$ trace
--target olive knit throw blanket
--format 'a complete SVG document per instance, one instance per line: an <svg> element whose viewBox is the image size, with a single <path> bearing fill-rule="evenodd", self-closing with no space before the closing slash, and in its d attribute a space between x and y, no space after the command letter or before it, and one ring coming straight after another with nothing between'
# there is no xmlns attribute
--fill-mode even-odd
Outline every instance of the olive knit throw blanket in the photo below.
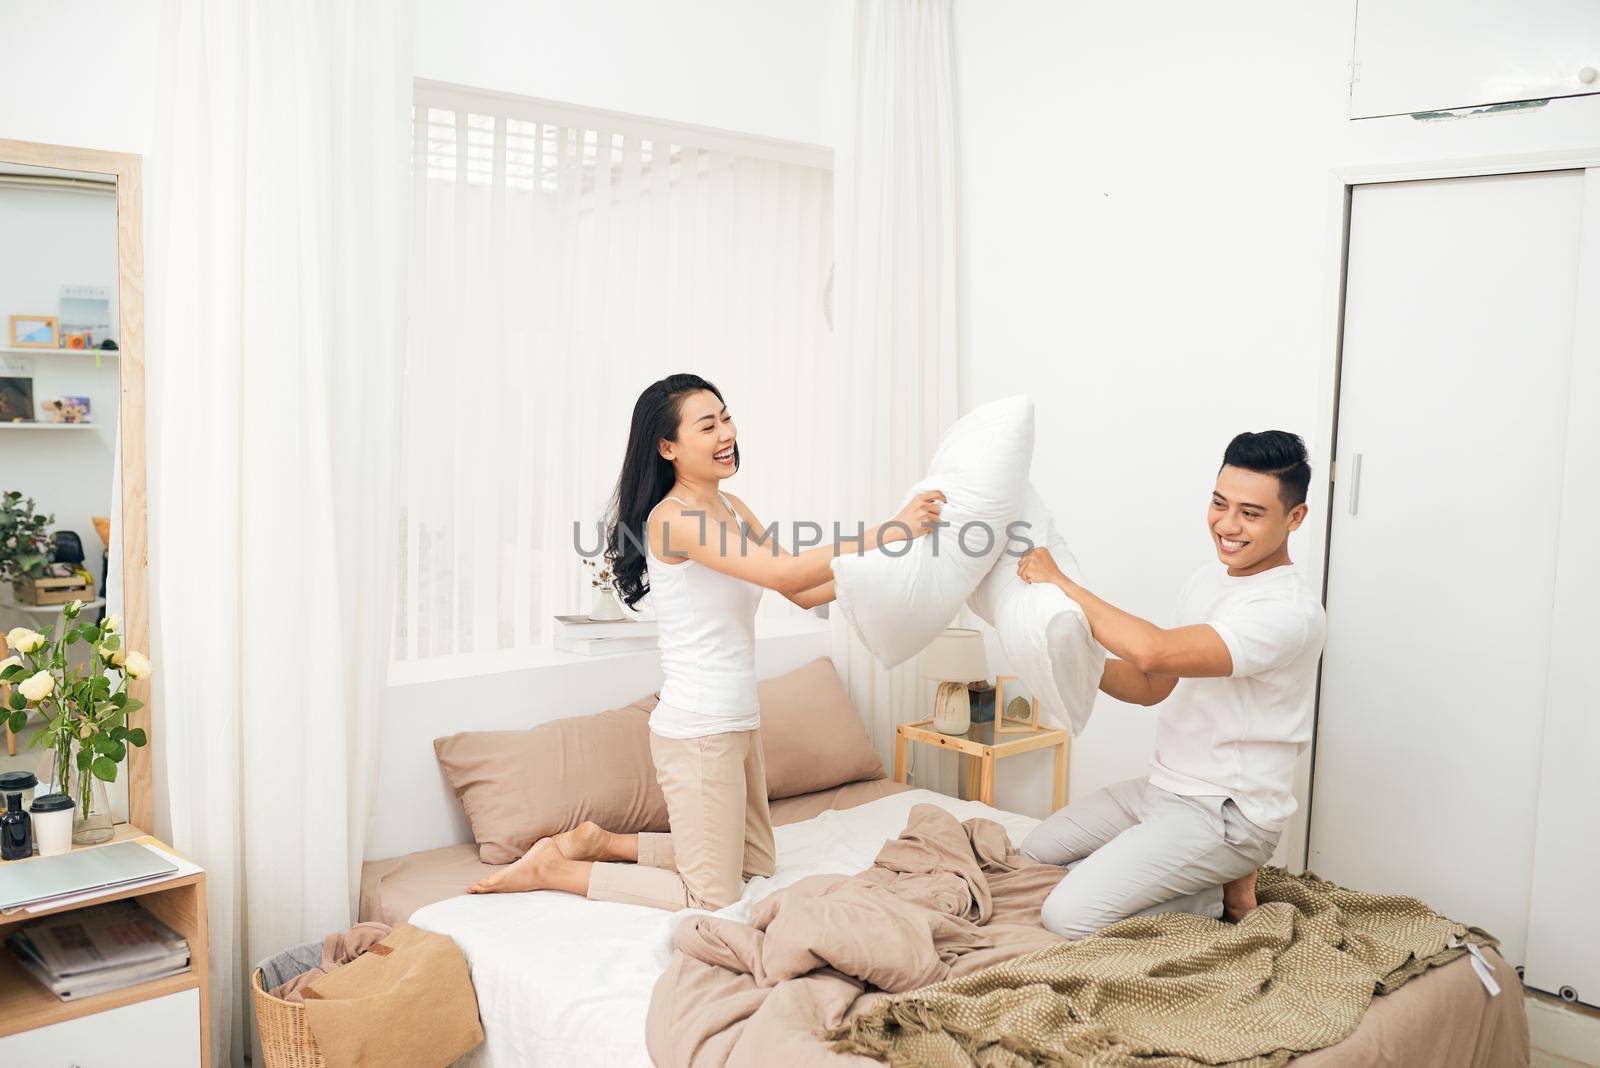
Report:
<svg viewBox="0 0 1600 1068"><path fill-rule="evenodd" d="M1453 922L1413 898L1357 892L1317 878L1265 867L1256 889L1260 907L1237 926L1180 913L1127 919L1083 941L1057 944L971 974L891 997L823 1036L835 1051L877 1057L896 1067L1066 1065L1102 1068L1209 1065L1275 1068L1297 1054L1335 1044L1355 1030L1374 994L1386 994L1428 969L1468 952L1466 944L1497 945L1488 933Z"/></svg>

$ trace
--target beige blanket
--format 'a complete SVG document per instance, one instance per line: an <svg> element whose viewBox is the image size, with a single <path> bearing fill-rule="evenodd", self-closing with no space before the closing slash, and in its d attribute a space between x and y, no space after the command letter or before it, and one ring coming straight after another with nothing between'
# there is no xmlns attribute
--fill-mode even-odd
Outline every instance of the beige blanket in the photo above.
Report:
<svg viewBox="0 0 1600 1068"><path fill-rule="evenodd" d="M1493 945L1488 937L1444 919L1411 899L1372 896L1268 869L1261 883L1262 908L1237 927L1179 914L1125 921L1094 939L1066 945L1038 926L1038 908L1064 872L1011 854L1004 831L987 819L959 823L942 809L919 804L900 839L886 844L872 869L852 877L813 877L760 901L749 925L702 915L679 927L673 961L655 989L646 1030L650 1053L659 1066L873 1064L862 1052L897 1064L1090 1064L1099 1065L1282 1064L1292 1053L1336 1043L1357 1026L1375 990L1387 992L1428 967L1466 952L1449 946L1462 938Z"/></svg>
<svg viewBox="0 0 1600 1068"><path fill-rule="evenodd" d="M1065 872L1012 853L1005 831L992 821L976 819L960 823L941 807L916 805L900 838L885 844L873 868L854 876L811 876L758 902L749 925L708 916L693 917L678 928L674 958L654 989L647 1024L648 1049L657 1066L838 1065L846 1062L815 1037L816 1028L842 1023L883 995L867 991L906 991L979 970L1059 941L1039 925L1039 906Z"/></svg>

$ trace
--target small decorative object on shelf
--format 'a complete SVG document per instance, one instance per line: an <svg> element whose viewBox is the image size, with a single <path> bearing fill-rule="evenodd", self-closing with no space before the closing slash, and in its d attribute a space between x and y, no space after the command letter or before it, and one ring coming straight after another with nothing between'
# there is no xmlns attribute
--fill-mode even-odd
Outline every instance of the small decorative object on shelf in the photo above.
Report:
<svg viewBox="0 0 1600 1068"><path fill-rule="evenodd" d="M1013 733L1029 733L1038 729L1037 715L1038 711L1038 700L1027 688L1019 677L1002 675L996 677L995 684L997 689L995 730L1000 734Z"/></svg>
<svg viewBox="0 0 1600 1068"><path fill-rule="evenodd" d="M112 836L112 818L103 783L116 781L118 766L129 746L144 746L148 740L142 728L128 728L128 716L143 704L127 694L128 681L148 678L153 667L144 653L122 649L121 619L114 613L95 623L76 623L83 603L77 600L64 607L52 638L19 626L5 636L13 655L0 663L0 682L11 684L8 715L11 732L21 732L31 711L39 713L46 723L29 744L46 745L54 750L51 792L65 793L77 800L72 841L78 844L96 844ZM81 641L94 651L87 668L68 661L68 648Z"/></svg>
<svg viewBox="0 0 1600 1068"><path fill-rule="evenodd" d="M112 290L110 286L62 285L60 290L59 309L60 330L65 334L64 347L92 349L111 337L113 319L112 308ZM78 345L72 344L72 337L81 337L84 343Z"/></svg>
<svg viewBox="0 0 1600 1068"><path fill-rule="evenodd" d="M47 416L45 421L55 423L64 423L87 424L91 422L90 401L89 397L67 395L54 400L43 402L41 407Z"/></svg>
<svg viewBox="0 0 1600 1068"><path fill-rule="evenodd" d="M976 724L980 724L994 722L997 692L994 686L986 680L969 686L969 698L971 705L971 721Z"/></svg>
<svg viewBox="0 0 1600 1068"><path fill-rule="evenodd" d="M984 642L981 632L963 628L949 628L942 632L918 657L919 673L923 679L941 683L935 701L933 725L938 732L951 735L965 734L971 727L971 703L968 685L987 678L988 671Z"/></svg>
<svg viewBox="0 0 1600 1068"><path fill-rule="evenodd" d="M592 593L592 603L589 618L596 622L621 620L625 617L614 591L614 578L609 562L585 556L582 560L590 573L590 582Z"/></svg>
<svg viewBox="0 0 1600 1068"><path fill-rule="evenodd" d="M14 347L59 348L58 334L58 319L53 316L10 315L10 344Z"/></svg>

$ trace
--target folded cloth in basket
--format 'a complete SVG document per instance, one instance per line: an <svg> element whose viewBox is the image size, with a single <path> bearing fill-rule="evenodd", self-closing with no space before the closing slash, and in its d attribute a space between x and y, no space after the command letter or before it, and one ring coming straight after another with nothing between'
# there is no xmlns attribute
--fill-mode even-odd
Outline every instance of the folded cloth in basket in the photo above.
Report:
<svg viewBox="0 0 1600 1068"><path fill-rule="evenodd" d="M367 952L302 989L306 1021L329 1068L362 1068L373 1065L405 1065L409 1068L442 1068L483 1042L475 992L464 955L450 937L403 924Z"/></svg>
<svg viewBox="0 0 1600 1068"><path fill-rule="evenodd" d="M270 995L285 1001L298 1003L303 1000L302 993L305 988L335 969L350 962L389 935L393 929L388 923L365 921L356 924L347 931L331 933L324 938L318 963L268 990Z"/></svg>

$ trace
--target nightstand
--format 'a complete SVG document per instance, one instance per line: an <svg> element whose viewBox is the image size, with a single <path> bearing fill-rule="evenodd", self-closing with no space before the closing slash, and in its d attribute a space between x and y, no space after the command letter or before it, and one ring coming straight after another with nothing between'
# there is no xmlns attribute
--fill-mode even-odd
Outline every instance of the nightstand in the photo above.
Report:
<svg viewBox="0 0 1600 1068"><path fill-rule="evenodd" d="M188 940L191 964L187 972L72 1001L62 1001L21 968L9 948L0 945L0 1063L50 1065L117 1065L121 1068L163 1068L209 1064L208 945L204 871L181 872L152 884L110 890L91 899L36 912L20 911L0 917L0 941L9 936L17 924L114 901L133 899ZM110 842L140 841L177 855L169 846L123 823ZM39 863L39 857L10 863Z"/></svg>
<svg viewBox="0 0 1600 1068"><path fill-rule="evenodd" d="M1043 748L1054 747L1052 812L1065 805L1070 735L1065 729L1038 727L1025 731L996 733L994 722L974 723L965 734L949 735L934 730L931 719L897 725L896 732L894 782L905 784L908 746L914 742L961 753L965 756L967 789L968 798L994 805L995 766L998 759Z"/></svg>

